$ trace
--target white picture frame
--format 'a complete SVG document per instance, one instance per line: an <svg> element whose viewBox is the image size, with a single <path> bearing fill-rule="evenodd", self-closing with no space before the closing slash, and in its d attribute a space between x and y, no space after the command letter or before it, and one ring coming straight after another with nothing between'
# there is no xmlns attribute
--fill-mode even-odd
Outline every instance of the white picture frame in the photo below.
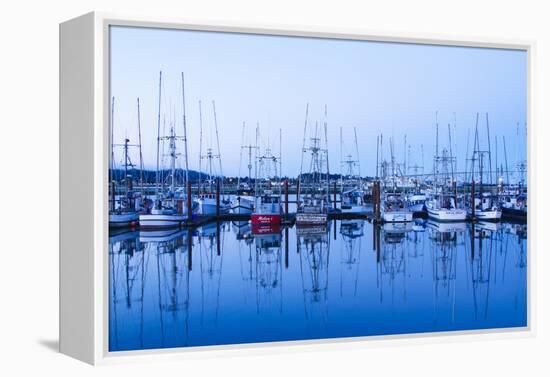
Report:
<svg viewBox="0 0 550 377"><path fill-rule="evenodd" d="M93 12L60 24L60 352L91 364L101 364L151 359L218 356L239 353L293 352L299 349L329 349L352 347L368 347L389 344L475 340L485 337L497 338L534 335L535 322L533 304L535 250L528 241L528 327L518 329L501 329L367 337L226 346L215 346L120 352L108 353L108 278L107 274L108 222L109 97L109 27L114 25L246 33L360 40L523 50L527 52L528 68L528 160L529 202L536 200L536 187L533 174L533 149L536 126L533 122L533 84L535 80L533 62L535 41L485 38L469 38L409 33L370 32L340 28L333 29L304 26L249 24L156 18ZM529 221L535 218L536 207L530 205ZM529 240L533 239L533 227L529 227Z"/></svg>

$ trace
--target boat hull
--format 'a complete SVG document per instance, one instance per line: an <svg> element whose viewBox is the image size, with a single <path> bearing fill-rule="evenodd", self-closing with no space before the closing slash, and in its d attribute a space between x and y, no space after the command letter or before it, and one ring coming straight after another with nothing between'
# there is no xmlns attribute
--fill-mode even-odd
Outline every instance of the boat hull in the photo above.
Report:
<svg viewBox="0 0 550 377"><path fill-rule="evenodd" d="M253 226L271 225L280 224L281 222L281 218L282 218L280 214L252 214L251 217L251 222Z"/></svg>
<svg viewBox="0 0 550 377"><path fill-rule="evenodd" d="M382 213L382 218L384 222L392 223L405 222L411 222L413 219L413 213L408 211L393 211L391 212L386 212Z"/></svg>
<svg viewBox="0 0 550 377"><path fill-rule="evenodd" d="M527 219L527 211L518 209L506 208L502 208L502 217L509 219L526 221Z"/></svg>
<svg viewBox="0 0 550 377"><path fill-rule="evenodd" d="M139 214L136 212L130 212L132 213L110 214L109 217L109 227L115 228L128 227L134 226L138 224L139 220Z"/></svg>
<svg viewBox="0 0 550 377"><path fill-rule="evenodd" d="M296 213L296 226L308 226L325 225L328 220L328 215L320 213Z"/></svg>
<svg viewBox="0 0 550 377"><path fill-rule="evenodd" d="M253 211L254 205L253 201L247 199L241 198L240 200L238 199L234 200L231 204L231 212L234 214L251 214Z"/></svg>
<svg viewBox="0 0 550 377"><path fill-rule="evenodd" d="M428 208L428 215L431 219L444 222L456 222L465 221L467 218L467 214L465 210L455 209L456 210L446 209L432 209Z"/></svg>
<svg viewBox="0 0 550 377"><path fill-rule="evenodd" d="M173 214L143 214L139 216L140 228L173 228L181 226L183 222L187 219L187 215Z"/></svg>
<svg viewBox="0 0 550 377"><path fill-rule="evenodd" d="M475 214L476 219L487 221L497 221L501 219L502 215L502 211L500 210L487 210L485 211L477 210L476 209Z"/></svg>

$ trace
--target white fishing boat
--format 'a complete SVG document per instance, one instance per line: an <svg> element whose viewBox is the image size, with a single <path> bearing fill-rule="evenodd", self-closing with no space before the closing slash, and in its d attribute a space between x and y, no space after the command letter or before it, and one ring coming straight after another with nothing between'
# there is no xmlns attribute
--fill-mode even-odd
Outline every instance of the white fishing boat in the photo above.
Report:
<svg viewBox="0 0 550 377"><path fill-rule="evenodd" d="M491 171L491 148L490 143L487 143L486 150L482 150L480 146L480 140L478 128L479 114L477 114L474 138L474 146L471 160L471 177L472 191L467 204L470 204L469 213L470 215L481 221L497 221L501 219L502 213L498 201L494 195L490 192L493 181L493 175ZM489 140L489 117L486 113L486 127L487 137ZM488 182L489 188L483 187L486 182L486 175L489 177ZM479 192L474 192L477 187ZM498 178L495 183L498 183Z"/></svg>
<svg viewBox="0 0 550 377"><path fill-rule="evenodd" d="M483 221L497 221L501 219L502 215L502 211L490 193L483 193L480 199L479 197L474 199L475 211L474 211L476 219Z"/></svg>
<svg viewBox="0 0 550 377"><path fill-rule="evenodd" d="M437 121L437 111L436 114L436 149L434 159L434 189L431 196L426 202L426 208L428 213L428 217L434 220L442 222L459 222L467 220L467 211L458 205L458 196L455 175L456 158L453 154L452 149L451 129L449 123L448 128L449 139L448 140L448 148L444 148L439 155L439 125Z"/></svg>
<svg viewBox="0 0 550 377"><path fill-rule="evenodd" d="M283 212L281 204L281 149L282 140L280 136L279 149L279 156L274 155L268 142L267 146L264 151L260 151L259 144L260 146L260 130L258 125L256 131L256 139L254 149L260 154L255 157L255 170L254 191L256 194L253 205L254 207L251 217L251 222L253 227L266 226L279 226L281 222ZM248 165L250 170L251 164Z"/></svg>
<svg viewBox="0 0 550 377"><path fill-rule="evenodd" d="M381 215L384 222L392 223L403 222L411 222L413 219L413 214L406 205L406 201L402 199L400 194L396 193L387 194L382 202L381 211Z"/></svg>
<svg viewBox="0 0 550 377"><path fill-rule="evenodd" d="M439 197L435 197L427 201L426 204L427 211L430 218L438 221L447 222L456 222L465 221L467 218L467 212L465 209L457 208L454 198L450 197L440 198L441 194Z"/></svg>
<svg viewBox="0 0 550 377"><path fill-rule="evenodd" d="M193 199L196 207L199 214L206 215L215 215L217 212L217 202L215 193L202 193ZM226 202L220 199L220 214L224 214L228 213L230 209L230 205Z"/></svg>
<svg viewBox="0 0 550 377"><path fill-rule="evenodd" d="M188 171L187 148L185 110L185 101L184 106L183 126L184 136L177 136L175 128L175 123L171 121L169 135L165 136L160 136L160 119L162 80L162 71L159 80L159 104L157 146L156 191L155 199L153 207L139 215L140 227L145 229L164 228L173 228L180 227L188 217L186 204L187 198L181 187L177 189L176 184L177 180L176 173L176 160L179 155L177 148L177 141L180 140L184 143L185 174L184 187L188 181ZM167 142L170 160L170 172L168 177L162 179L160 160L161 143ZM169 182L168 187L165 187L165 181ZM183 72L182 74L182 90L183 88Z"/></svg>
<svg viewBox="0 0 550 377"><path fill-rule="evenodd" d="M419 192L415 192L410 194L406 196L406 202L407 206L412 213L424 213L426 210L426 204L427 196L425 193Z"/></svg>
<svg viewBox="0 0 550 377"><path fill-rule="evenodd" d="M219 214L227 214L231 208L230 202L222 196L224 181L221 158L217 119L215 103L216 102L212 101L217 151L215 153L212 147L208 147L204 156L202 152L203 129L202 124L202 108L201 101L199 101L200 131L199 154L200 154L199 163L199 193L194 200L199 214L204 215L214 215L218 213L217 205L219 199ZM202 160L206 160L208 176L204 184L201 178L202 164ZM216 182L216 190L221 191L216 194L214 187L214 182ZM216 159L218 163L216 168L214 162ZM219 194L219 198L215 197Z"/></svg>
<svg viewBox="0 0 550 377"><path fill-rule="evenodd" d="M254 200L252 197L244 196L239 196L232 200L231 205L231 209L232 213L237 214L250 214L253 212L254 208Z"/></svg>
<svg viewBox="0 0 550 377"><path fill-rule="evenodd" d="M310 138L310 147L305 147L307 131L307 120L309 107L307 104L306 109L306 118L305 122L301 166L299 180L299 189L297 195L299 203L296 215L296 226L313 226L324 225L328 222L329 199L328 145L326 114L326 105L325 109L324 136L324 149L321 145L318 124L316 124L313 137ZM302 170L305 154L310 154L311 157L309 173L303 174Z"/></svg>
<svg viewBox="0 0 550 377"><path fill-rule="evenodd" d="M109 227L127 227L136 226L139 221L139 216L138 212L123 212L119 213L109 213Z"/></svg>
<svg viewBox="0 0 550 377"><path fill-rule="evenodd" d="M152 208L150 213L140 214L139 219L140 227L145 228L172 228L181 226L183 222L187 219L187 215L182 214L178 214L176 210L167 208Z"/></svg>

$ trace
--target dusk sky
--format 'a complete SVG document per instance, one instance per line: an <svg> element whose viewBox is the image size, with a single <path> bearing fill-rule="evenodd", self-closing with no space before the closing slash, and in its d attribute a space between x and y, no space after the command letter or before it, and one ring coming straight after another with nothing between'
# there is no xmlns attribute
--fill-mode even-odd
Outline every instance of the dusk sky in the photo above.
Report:
<svg viewBox="0 0 550 377"><path fill-rule="evenodd" d="M404 134L411 147L410 165L421 164L420 148L423 144L425 172L431 172L435 143L435 112L439 113L440 147L448 144L447 124L454 130L454 112L456 116L456 140L459 170L463 170L469 128L474 132L476 111L480 113L481 147L486 150L485 112L489 113L491 143L498 136L498 159L503 162L502 136L506 137L508 165L526 158L525 124L527 115L527 55L525 51L323 39L125 27L111 27L111 95L115 97L114 142L121 143L126 136L134 143L138 142L136 97L140 97L143 154L146 168L156 167L156 150L159 70L163 73L161 116L166 122L166 134L172 122L178 134L182 134L182 105L181 72L185 74L185 91L190 169L199 169L199 100L202 100L203 148L216 147L212 105L215 100L224 175L238 175L242 126L246 122L245 144L253 143L256 123L260 124L263 149L269 143L274 150L279 151L279 128L283 136L282 154L284 175L295 176L299 173L306 103L309 103L308 130L313 131L316 121L322 123L325 103L328 109L328 131L331 172L340 172L340 126L344 129L344 154L355 154L353 127L357 129L362 176L375 174L376 138L380 132L384 135L384 156L389 157L389 137L395 138L395 153L398 160L403 161ZM117 150L115 162L121 164L121 152ZM243 157L241 170L244 176L247 162ZM133 163L138 164L137 152L132 152ZM518 138L516 125L519 121L521 130Z"/></svg>

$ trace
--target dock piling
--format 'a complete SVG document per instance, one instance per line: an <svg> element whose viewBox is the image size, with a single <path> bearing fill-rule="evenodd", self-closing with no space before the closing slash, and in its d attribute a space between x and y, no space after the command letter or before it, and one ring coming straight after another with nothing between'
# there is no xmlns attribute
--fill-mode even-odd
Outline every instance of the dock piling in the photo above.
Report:
<svg viewBox="0 0 550 377"><path fill-rule="evenodd" d="M220 178L217 178L216 181L216 216L219 217L220 215Z"/></svg>

